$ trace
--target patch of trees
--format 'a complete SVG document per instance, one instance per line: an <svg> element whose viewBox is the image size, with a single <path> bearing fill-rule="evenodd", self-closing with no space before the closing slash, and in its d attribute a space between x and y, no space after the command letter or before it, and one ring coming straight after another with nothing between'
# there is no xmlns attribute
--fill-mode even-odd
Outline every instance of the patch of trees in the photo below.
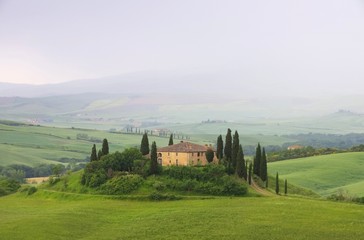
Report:
<svg viewBox="0 0 364 240"><path fill-rule="evenodd" d="M151 183L155 190L162 191L168 190L175 191L187 192L210 195L218 195L241 196L247 194L247 186L243 180L227 174L224 166L211 164L203 167L183 166L172 166L163 170L162 177L158 179L154 179Z"/></svg>
<svg viewBox="0 0 364 240"><path fill-rule="evenodd" d="M143 185L153 191L151 195L153 199L175 199L175 197L168 195L168 191L187 192L212 195L244 195L247 191L247 186L242 178L246 178L246 170L244 158L241 145L237 141L238 137L237 131L235 134L235 143L231 150L234 157L235 161L231 163L231 169L235 164L235 169L231 175L228 175L226 167L222 164L217 165L211 164L203 167L181 166L162 167L157 160L157 147L154 141L151 146L149 158L146 158L142 153L147 153L147 143L149 143L146 133L143 136L140 149L132 148L127 149L122 152L114 152L93 160L87 164L81 178L81 184L95 189L102 194L129 194L138 189ZM206 157L211 160L214 156L214 152L210 151ZM92 149L91 158L96 153L95 145Z"/></svg>
<svg viewBox="0 0 364 240"><path fill-rule="evenodd" d="M123 151L122 153L118 152L112 153L102 157L101 159L92 161L86 165L83 175L82 174L81 184L91 187L98 187L107 182L107 180L119 175L123 172L133 174L139 174L145 177L148 173L149 169L146 163L147 161L142 155L138 149L130 148Z"/></svg>
<svg viewBox="0 0 364 240"><path fill-rule="evenodd" d="M76 135L76 139L78 140L82 140L96 143L102 143L102 139L94 137L87 136L89 135L84 133L83 133L79 133Z"/></svg>
<svg viewBox="0 0 364 240"><path fill-rule="evenodd" d="M283 160L301 158L315 156L332 154L350 152L364 152L364 146L362 143L361 145L355 146L348 149L326 148L324 148L316 149L310 146L301 148L302 149L285 150L274 152L272 152L268 154L269 160L269 162L279 161Z"/></svg>
<svg viewBox="0 0 364 240"><path fill-rule="evenodd" d="M16 180L14 179L1 176L0 177L0 197L3 196L16 192L20 187L20 183Z"/></svg>
<svg viewBox="0 0 364 240"><path fill-rule="evenodd" d="M311 146L314 148L329 148L348 149L353 147L364 143L364 133L353 133L341 135L339 134L328 134L310 133L308 134L285 135L282 137L285 137L298 140L293 144L297 144L305 146ZM293 143L287 143L282 146L286 149L286 148Z"/></svg>
<svg viewBox="0 0 364 240"><path fill-rule="evenodd" d="M8 178L13 179L21 183L25 181L24 179L27 178L40 177L44 177L49 176L53 174L55 175L59 175L63 174L67 171L77 171L83 169L85 166L85 164L69 164L66 166L62 164L42 164L32 167L26 165L18 164L14 164L6 166L0 166L0 175Z"/></svg>

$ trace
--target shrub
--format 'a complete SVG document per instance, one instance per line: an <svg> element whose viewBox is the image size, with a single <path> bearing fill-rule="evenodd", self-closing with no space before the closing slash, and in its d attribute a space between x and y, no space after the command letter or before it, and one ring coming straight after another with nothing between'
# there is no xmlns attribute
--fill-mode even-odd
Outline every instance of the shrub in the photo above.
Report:
<svg viewBox="0 0 364 240"><path fill-rule="evenodd" d="M48 180L49 186L53 186L54 185L60 181L60 179L61 178L57 177L50 176Z"/></svg>
<svg viewBox="0 0 364 240"><path fill-rule="evenodd" d="M31 195L35 193L36 191L37 193L37 188L33 186L29 188L28 187L27 194L27 195Z"/></svg>
<svg viewBox="0 0 364 240"><path fill-rule="evenodd" d="M247 192L247 186L241 182L237 179L233 177L228 176L224 176L226 177L223 177L223 189L222 194L225 195L231 195L238 196L245 195Z"/></svg>
<svg viewBox="0 0 364 240"><path fill-rule="evenodd" d="M118 194L127 194L132 192L136 190L141 186L144 181L142 177L138 175L130 174L128 175L123 175L115 177L107 181L105 184L100 187L100 191L105 194L115 195Z"/></svg>

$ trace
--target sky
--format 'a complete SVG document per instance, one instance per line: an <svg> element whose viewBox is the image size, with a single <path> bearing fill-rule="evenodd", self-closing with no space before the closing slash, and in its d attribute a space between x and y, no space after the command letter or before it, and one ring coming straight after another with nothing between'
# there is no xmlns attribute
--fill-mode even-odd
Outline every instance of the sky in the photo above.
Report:
<svg viewBox="0 0 364 240"><path fill-rule="evenodd" d="M218 0L106 0L102 1L88 0L0 0L0 82L40 84L63 82L78 79L96 78L136 72L153 71L167 71L179 73L202 73L226 75L225 83L240 84L259 84L277 93L294 92L318 94L360 94L364 85L364 0Z"/></svg>

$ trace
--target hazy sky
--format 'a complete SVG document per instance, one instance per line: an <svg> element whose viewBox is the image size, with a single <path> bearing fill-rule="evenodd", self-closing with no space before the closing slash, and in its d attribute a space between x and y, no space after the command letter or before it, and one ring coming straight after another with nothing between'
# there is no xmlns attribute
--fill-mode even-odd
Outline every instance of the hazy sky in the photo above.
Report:
<svg viewBox="0 0 364 240"><path fill-rule="evenodd" d="M264 83L273 90L289 91L294 88L304 90L316 88L316 92L333 92L361 93L364 86L364 0L219 0L118 0L113 1L25 0L0 0L0 82L25 83L52 83L79 79L101 77L132 72L156 70L161 71L222 73L236 73L235 81L239 81L243 84L256 83Z"/></svg>

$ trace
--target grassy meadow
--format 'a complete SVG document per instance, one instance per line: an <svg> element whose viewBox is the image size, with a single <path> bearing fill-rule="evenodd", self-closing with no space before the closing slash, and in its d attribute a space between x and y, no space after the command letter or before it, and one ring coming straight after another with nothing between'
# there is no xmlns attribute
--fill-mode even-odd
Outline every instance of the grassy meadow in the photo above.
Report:
<svg viewBox="0 0 364 240"><path fill-rule="evenodd" d="M268 171L273 175L278 172L281 179L287 179L290 183L310 189L324 196L327 196L337 192L340 189L348 190L349 194L355 195L360 197L364 196L364 182L363 178L364 166L364 153L360 152L356 153L345 153L319 156L275 162L268 164Z"/></svg>
<svg viewBox="0 0 364 240"><path fill-rule="evenodd" d="M201 199L159 202L120 200L108 199L102 196L60 193L43 190L39 190L34 194L29 196L19 193L0 198L0 233L1 239L134 239L262 239L331 239L360 239L364 233L362 226L364 222L364 215L363 206L359 205L289 197L249 197L237 198L219 197L211 199Z"/></svg>

